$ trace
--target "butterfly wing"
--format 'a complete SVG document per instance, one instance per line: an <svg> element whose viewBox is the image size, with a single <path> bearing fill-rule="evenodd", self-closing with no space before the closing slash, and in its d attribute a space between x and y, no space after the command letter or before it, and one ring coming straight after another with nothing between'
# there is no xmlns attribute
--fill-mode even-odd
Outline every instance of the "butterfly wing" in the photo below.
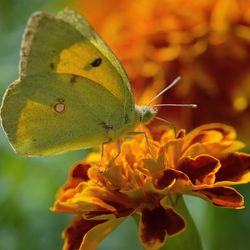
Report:
<svg viewBox="0 0 250 250"><path fill-rule="evenodd" d="M112 52L90 25L83 17L71 10L64 10L56 16L40 12L34 14L29 21L24 37L21 53L21 59L20 72L21 78L30 75L45 73L60 73L73 74L85 77L99 83L108 90L123 103L124 113L129 121L133 120L134 112L134 101L129 82L125 72L117 59Z"/></svg>
<svg viewBox="0 0 250 250"><path fill-rule="evenodd" d="M53 155L67 151L98 145L110 139L110 137L108 129L112 128L112 132L120 129L123 116L123 103L109 91L101 85L89 79L69 74L41 74L26 77L13 83L6 92L3 102L1 112L2 124L11 144L17 153L22 155L37 156Z"/></svg>
<svg viewBox="0 0 250 250"><path fill-rule="evenodd" d="M109 63L113 65L113 66L119 74L120 77L122 78L123 82L126 86L127 90L131 93L131 89L129 81L125 71L120 63L112 51L95 31L86 19L77 13L71 10L67 9L66 9L62 11L56 16L61 20L65 20L64 21L70 24L74 27L85 37L108 59ZM131 97L133 98L132 94Z"/></svg>

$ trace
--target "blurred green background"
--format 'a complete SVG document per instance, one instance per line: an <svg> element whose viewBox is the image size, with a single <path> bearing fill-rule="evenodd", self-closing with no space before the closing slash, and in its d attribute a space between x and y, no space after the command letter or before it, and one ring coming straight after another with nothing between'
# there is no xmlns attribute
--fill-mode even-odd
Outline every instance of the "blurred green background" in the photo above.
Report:
<svg viewBox="0 0 250 250"><path fill-rule="evenodd" d="M44 249L51 250L61 249L63 242L61 238L61 233L71 217L63 214L56 214L49 211L53 203L57 190L66 180L69 167L76 161L83 158L86 154L85 150L48 158L25 158L17 156L11 148L2 130L0 130L0 250L40 250ZM216 208L201 200L191 197L186 197L187 204L194 218L200 233L205 250L250 250L250 208L249 185L237 188L246 198L246 208L242 210L233 210ZM23 32L27 19L34 11L42 10L54 13L68 5L63 0L48 1L36 0L0 0L0 96L2 97L7 86L18 77L19 51ZM121 226L102 242L98 249L121 250L129 249L133 250L142 249L137 238L137 230L132 219L127 219Z"/></svg>

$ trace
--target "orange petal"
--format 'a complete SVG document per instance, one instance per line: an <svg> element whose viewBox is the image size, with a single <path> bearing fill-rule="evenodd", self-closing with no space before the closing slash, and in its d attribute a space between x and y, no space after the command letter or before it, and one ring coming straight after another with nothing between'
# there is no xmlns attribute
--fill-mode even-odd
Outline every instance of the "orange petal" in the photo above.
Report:
<svg viewBox="0 0 250 250"><path fill-rule="evenodd" d="M171 168L175 168L176 164L177 166L178 161L182 154L182 150L184 141L184 138L179 138L181 139L173 139L169 141L166 141L164 145L164 160L165 168L167 166Z"/></svg>
<svg viewBox="0 0 250 250"><path fill-rule="evenodd" d="M151 176L156 176L160 174L158 173L165 169L164 160L164 154L162 153L161 155L160 153L158 159L154 160L155 159L148 159L150 158L143 159L144 166L143 167L149 171Z"/></svg>
<svg viewBox="0 0 250 250"><path fill-rule="evenodd" d="M113 191L108 189L104 187L89 185L88 187L86 183L82 183L78 188L79 193L74 196L68 203L75 203L76 210L82 212L87 219L93 218L99 216L113 214L117 217L126 216L132 212L134 208L134 202L130 198L123 194L118 191ZM110 218L110 216L107 217Z"/></svg>
<svg viewBox="0 0 250 250"><path fill-rule="evenodd" d="M221 168L219 170L216 175L216 182L221 182L228 181L232 183L230 184L241 183L245 183L250 182L250 155L242 153L233 153L220 160L221 164Z"/></svg>
<svg viewBox="0 0 250 250"><path fill-rule="evenodd" d="M79 249L80 246L82 242L84 235L91 229L97 225L106 221L104 220L85 220L80 217L80 216L73 219L70 224L65 230L63 233L63 237L65 240L64 247L63 245L63 250L70 250Z"/></svg>
<svg viewBox="0 0 250 250"><path fill-rule="evenodd" d="M170 207L164 208L160 206L151 210L146 208L142 210L142 213L139 225L139 232L140 238L142 243L146 249L158 249L165 244L168 235L173 235L179 232L185 227L185 223L182 217L178 214Z"/></svg>
<svg viewBox="0 0 250 250"><path fill-rule="evenodd" d="M69 189L64 192L61 192L60 196L59 194L53 206L51 209L51 211L57 212L70 213L74 213L76 212L75 207L74 205L70 205L67 203L67 199L68 200L76 194L74 193L76 193L74 189Z"/></svg>
<svg viewBox="0 0 250 250"><path fill-rule="evenodd" d="M215 157L219 156L223 153L230 153L241 149L244 147L244 143L235 140L236 136L234 129L230 127L223 124L208 124L195 129L185 137L185 142L183 148L183 156L187 156L194 157L201 154L206 154L208 153Z"/></svg>
<svg viewBox="0 0 250 250"><path fill-rule="evenodd" d="M202 189L195 191L192 192L206 200L211 201L214 205L222 207L234 208L239 209L244 207L244 197L234 189L229 187L218 187L214 188L210 188Z"/></svg>
<svg viewBox="0 0 250 250"><path fill-rule="evenodd" d="M212 123L210 124L206 124L202 126L196 128L186 135L185 140L185 147L187 147L195 143L202 143L212 141L226 140L229 141L235 140L236 136L236 133L233 127L228 126L224 124L216 123Z"/></svg>
<svg viewBox="0 0 250 250"><path fill-rule="evenodd" d="M190 181L187 175L183 173L180 171L172 169L168 169L163 172L162 176L155 179L154 182L155 187L159 189L163 189L169 186L173 186L172 185L175 180L174 187L175 189L176 187L176 185L181 186L189 186Z"/></svg>
<svg viewBox="0 0 250 250"><path fill-rule="evenodd" d="M65 244L64 242L63 250L91 250L95 249L102 240L104 238L118 226L125 218L116 219L112 220L85 220L79 216L72 220L71 224L67 227L63 234L63 238L65 239Z"/></svg>
<svg viewBox="0 0 250 250"><path fill-rule="evenodd" d="M109 234L121 223L127 218L125 217L124 217L117 219L109 220L101 224L99 224L94 227L88 231L84 237L84 238L80 247L79 250L94 250L105 237Z"/></svg>
<svg viewBox="0 0 250 250"><path fill-rule="evenodd" d="M245 144L239 141L225 141L221 142L208 142L200 144L199 143L191 145L188 149L183 155L183 156L188 157L194 157L198 155L205 154L206 154L209 152L210 155L216 157L216 158L221 156L223 154L231 153L242 149L245 145Z"/></svg>
<svg viewBox="0 0 250 250"><path fill-rule="evenodd" d="M87 164L83 164L82 160L78 162L76 162L72 167L70 171L69 178L65 185L63 187L60 193L65 191L65 190L77 187L81 182L85 182L89 180L88 173L88 171L91 166L92 165Z"/></svg>
<svg viewBox="0 0 250 250"><path fill-rule="evenodd" d="M183 159L179 165L177 169L183 172L187 175L194 185L206 184L209 185L214 183L215 178L215 174L218 170L220 167L219 161L216 159L208 155L201 155L193 159L188 157Z"/></svg>
<svg viewBox="0 0 250 250"><path fill-rule="evenodd" d="M69 189L64 192L57 200L52 210L59 212L70 212L77 213L81 212L83 217L86 219L110 219L110 218L127 216L129 214L133 211L135 206L135 202L125 194L123 194L118 191L114 191L110 190L105 187L100 186L95 183L88 181L89 182L83 182L74 189Z"/></svg>

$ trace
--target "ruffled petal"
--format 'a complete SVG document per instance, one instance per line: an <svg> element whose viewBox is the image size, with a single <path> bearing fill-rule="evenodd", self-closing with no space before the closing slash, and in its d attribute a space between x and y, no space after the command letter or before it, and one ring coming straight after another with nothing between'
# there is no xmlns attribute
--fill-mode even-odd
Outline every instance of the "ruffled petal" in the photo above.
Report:
<svg viewBox="0 0 250 250"><path fill-rule="evenodd" d="M182 151L184 140L184 138L179 138L181 139L173 139L165 144L165 159L164 157L165 163L165 168L175 168L178 162L182 155Z"/></svg>
<svg viewBox="0 0 250 250"><path fill-rule="evenodd" d="M185 187L190 186L191 182L188 177L187 175L180 171L172 169L168 169L164 171L161 176L155 179L154 182L155 187L159 189L164 189L171 186L173 189L174 190L178 192L179 187L180 188L183 189L183 187Z"/></svg>
<svg viewBox="0 0 250 250"><path fill-rule="evenodd" d="M139 225L139 233L140 239L145 248L151 250L155 249L159 249L166 241L168 235L174 235L182 231L185 227L185 223L182 217L171 208L167 207L165 208L161 206L151 209L145 208L141 210L141 217Z"/></svg>
<svg viewBox="0 0 250 250"><path fill-rule="evenodd" d="M148 170L151 176L155 176L159 175L159 174L163 169L164 171L165 166L164 165L164 154L163 153L158 156L157 160L151 159L145 159L143 160L144 166L144 168Z"/></svg>
<svg viewBox="0 0 250 250"><path fill-rule="evenodd" d="M63 248L63 250L77 250L79 249L83 239L84 235L91 229L97 225L105 222L105 220L84 220L81 216L74 218L69 225L65 230L63 233L63 237L65 241Z"/></svg>
<svg viewBox="0 0 250 250"><path fill-rule="evenodd" d="M239 209L244 208L244 197L234 189L229 187L218 187L216 188L209 188L193 191L193 193L201 197L206 200L210 201L213 204L217 206L224 207Z"/></svg>
<svg viewBox="0 0 250 250"><path fill-rule="evenodd" d="M115 219L106 221L106 222L97 225L87 232L83 239L82 243L79 249L80 250L94 250L105 237L109 234L126 219L126 217L122 217L122 218Z"/></svg>
<svg viewBox="0 0 250 250"><path fill-rule="evenodd" d="M235 130L231 127L223 124L216 123L214 124L207 124L199 127L195 129L191 132L185 137L185 142L183 148L183 156L194 157L201 154L210 154L215 157L220 156L224 153L230 153L242 149L245 144L239 141L235 140L236 136Z"/></svg>
<svg viewBox="0 0 250 250"><path fill-rule="evenodd" d="M108 189L104 187L90 185L88 186L83 185L84 183L78 186L78 192L68 203L74 203L77 211L81 211L86 219L95 218L105 215L109 215L113 214L114 216L119 217L129 215L134 208L134 202L125 195L119 192L113 191Z"/></svg>
<svg viewBox="0 0 250 250"><path fill-rule="evenodd" d="M98 185L94 186L92 182L83 182L75 189L66 190L57 200L52 210L55 211L77 213L81 212L83 217L86 219L107 219L129 215L134 209L135 204L133 200L126 195L119 192L113 191L106 188Z"/></svg>
<svg viewBox="0 0 250 250"><path fill-rule="evenodd" d="M63 187L63 191L68 189L77 187L78 184L84 182L88 181L89 180L88 173L89 168L91 168L91 165L87 164L82 163L84 162L78 161L80 162L75 163L72 167L70 171L68 180Z"/></svg>
<svg viewBox="0 0 250 250"><path fill-rule="evenodd" d="M75 210L71 207L62 205L62 202L65 202L76 194L76 188L80 183L87 182L89 179L88 175L88 171L91 167L91 165L87 164L85 164L81 161L77 161L71 168L67 182L62 186L57 195L57 200L54 205L55 206L51 209L54 211L72 212Z"/></svg>
<svg viewBox="0 0 250 250"><path fill-rule="evenodd" d="M188 157L183 159L179 165L178 166L178 170L181 171L187 175L193 184L194 185L198 185L203 184L210 185L214 183L215 178L215 174L218 170L220 168L220 164L218 160L208 155L200 155L193 159Z"/></svg>
<svg viewBox="0 0 250 250"><path fill-rule="evenodd" d="M199 143L194 144L187 149L183 155L183 156L192 158L202 154L208 154L216 158L222 156L220 155L231 153L235 151L240 150L245 146L245 144L239 141L224 141L220 142L205 142L201 144Z"/></svg>
<svg viewBox="0 0 250 250"><path fill-rule="evenodd" d="M221 168L219 170L216 175L216 182L224 182L222 183L226 185L229 184L235 184L246 183L250 181L250 155L242 153L233 153L220 160L221 164Z"/></svg>
<svg viewBox="0 0 250 250"><path fill-rule="evenodd" d="M85 220L79 216L72 220L70 224L66 229L63 234L63 238L65 239L65 244L64 242L63 250L94 250L102 240L105 237L117 227L124 219L124 218L117 219L105 221L106 220Z"/></svg>
<svg viewBox="0 0 250 250"><path fill-rule="evenodd" d="M209 124L206 124L198 127L194 129L189 133L186 135L185 140L185 148L188 147L193 144L197 143L201 143L215 141L219 141L226 140L230 141L235 140L236 136L236 131L231 127L224 124L218 123L213 123Z"/></svg>

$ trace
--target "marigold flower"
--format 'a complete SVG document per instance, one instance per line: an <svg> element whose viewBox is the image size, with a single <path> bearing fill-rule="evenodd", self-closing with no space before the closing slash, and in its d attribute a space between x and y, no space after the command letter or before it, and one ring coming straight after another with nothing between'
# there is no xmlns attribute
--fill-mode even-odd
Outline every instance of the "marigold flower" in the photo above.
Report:
<svg viewBox="0 0 250 250"><path fill-rule="evenodd" d="M195 103L199 105L199 110L176 109L174 113L165 108L161 109L163 115L176 124L186 128L192 128L211 121L228 123L236 127L241 136L250 134L250 90L249 86L250 52L250 2L243 0L199 0L195 1L183 0L153 0L149 1L139 0L135 1L131 0L118 1L114 0L82 1L74 0L76 10L87 16L93 25L102 35L118 56L125 68L132 83L136 97L142 102L147 102L161 89L179 75L183 78L182 83L163 99L161 103Z"/></svg>
<svg viewBox="0 0 250 250"><path fill-rule="evenodd" d="M140 135L126 140L122 144L120 155L115 161L111 161L118 151L113 143L106 146L101 164L99 154L91 153L86 160L77 162L72 168L68 180L59 193L56 201L52 210L58 212L72 213L77 215L64 232L65 243L64 250L75 249L95 249L99 242L127 217L131 215L136 215L140 217L138 229L141 242L146 249L158 249L165 244L168 237L181 233L185 228L185 221L181 214L175 210L175 205L182 194L194 195L206 200L217 206L239 209L244 207L244 199L231 185L246 183L250 181L250 154L236 152L244 146L242 142L236 140L236 134L233 128L222 124L209 124L197 128L186 134L184 130L175 132L164 127L158 128L156 132L151 134L147 131L148 141L147 145L144 135Z"/></svg>

